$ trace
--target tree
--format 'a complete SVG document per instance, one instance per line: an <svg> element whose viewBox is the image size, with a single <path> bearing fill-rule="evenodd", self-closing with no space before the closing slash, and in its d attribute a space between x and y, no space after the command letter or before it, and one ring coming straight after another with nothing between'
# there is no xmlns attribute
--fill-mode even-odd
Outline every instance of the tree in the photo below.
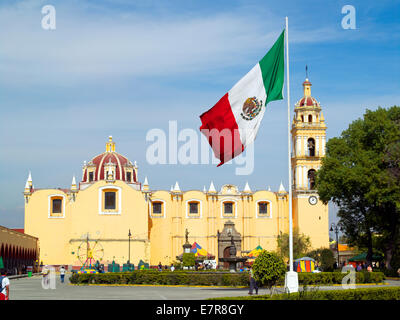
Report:
<svg viewBox="0 0 400 320"><path fill-rule="evenodd" d="M391 262L395 248L400 245L400 183L399 179L400 147L400 107L395 106L388 109L379 108L375 111L367 110L363 118L357 120L350 124L347 130L343 131L340 137L333 138L328 141L326 147L326 154L316 178L316 188L322 202L326 204L332 200L339 208L338 215L340 219L339 224L344 231L350 245L367 248L367 261L371 264L373 249L373 236L378 235L384 239L385 247L385 260L387 268L391 269Z"/></svg>
<svg viewBox="0 0 400 320"><path fill-rule="evenodd" d="M254 276L255 280L261 284L267 286L271 290L273 286L275 286L280 279L285 275L286 269L285 265L281 257L279 257L276 253L270 252L263 250L256 259L253 265Z"/></svg>
<svg viewBox="0 0 400 320"><path fill-rule="evenodd" d="M335 258L333 252L329 249L325 248L321 248L319 249L313 250L307 253L307 256L313 258L318 264L324 272L329 272L333 271L333 266L335 262Z"/></svg>
<svg viewBox="0 0 400 320"><path fill-rule="evenodd" d="M298 228L294 228L293 233L293 258L295 259L303 257L307 253L311 246L311 242L309 237L303 234L299 234ZM280 256L285 259L289 259L289 234L281 232L277 239L277 251Z"/></svg>
<svg viewBox="0 0 400 320"><path fill-rule="evenodd" d="M184 267L193 267L195 264L195 254L192 252L188 253L183 253L182 259L182 263Z"/></svg>

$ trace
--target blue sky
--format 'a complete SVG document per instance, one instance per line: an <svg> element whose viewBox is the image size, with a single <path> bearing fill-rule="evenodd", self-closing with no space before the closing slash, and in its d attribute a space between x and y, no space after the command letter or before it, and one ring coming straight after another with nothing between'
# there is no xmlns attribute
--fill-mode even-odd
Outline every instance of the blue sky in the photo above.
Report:
<svg viewBox="0 0 400 320"><path fill-rule="evenodd" d="M291 105L301 98L306 64L309 68L309 78L313 85L312 94L321 103L328 127L327 138L337 136L354 120L362 116L366 108L388 107L399 103L399 73L400 27L398 21L400 5L395 1L234 1L95 0L37 1L0 1L0 125L1 135L0 224L9 227L23 227L23 188L30 169L36 188L69 187L74 173L80 180L82 162L104 151L107 137L112 134L117 144L117 151L138 162L140 181L147 175L152 189L167 189L178 180L182 190L201 189L212 180L218 188L227 183L237 184L242 190L247 180L254 191L269 186L276 191L281 181L287 186L287 100L269 103L255 143L255 171L250 176L236 176L234 165L151 165L146 162L145 152L150 143L145 141L146 133L153 128L168 129L168 120L178 120L178 129L189 128L197 129L200 125L199 115L214 105L222 95L253 67L272 45L284 27L284 17L289 16ZM56 30L46 31L41 28L41 8L48 3L56 8ZM356 30L344 30L341 26L342 6L352 4L356 10Z"/></svg>

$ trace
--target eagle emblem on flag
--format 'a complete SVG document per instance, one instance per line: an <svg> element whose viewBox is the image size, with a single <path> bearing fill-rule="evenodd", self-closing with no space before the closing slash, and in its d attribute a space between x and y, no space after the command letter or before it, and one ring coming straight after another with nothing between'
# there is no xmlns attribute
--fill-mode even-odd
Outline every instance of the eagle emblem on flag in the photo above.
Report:
<svg viewBox="0 0 400 320"><path fill-rule="evenodd" d="M250 97L245 100L245 101L242 108L242 112L241 114L242 118L248 121L252 120L260 113L263 103L262 105L262 100L259 100L255 97Z"/></svg>

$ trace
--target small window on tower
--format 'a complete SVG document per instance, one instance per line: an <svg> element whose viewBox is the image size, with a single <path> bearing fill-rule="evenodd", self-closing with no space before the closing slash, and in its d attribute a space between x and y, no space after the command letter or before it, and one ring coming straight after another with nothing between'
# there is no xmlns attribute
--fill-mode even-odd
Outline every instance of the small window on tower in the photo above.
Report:
<svg viewBox="0 0 400 320"><path fill-rule="evenodd" d="M89 172L89 182L92 182L94 179L94 172L92 171L93 172Z"/></svg>
<svg viewBox="0 0 400 320"><path fill-rule="evenodd" d="M308 122L312 123L313 122L313 118L312 115L309 115L308 118Z"/></svg>
<svg viewBox="0 0 400 320"><path fill-rule="evenodd" d="M301 115L301 121L304 122L304 117L305 116Z"/></svg>
<svg viewBox="0 0 400 320"><path fill-rule="evenodd" d="M307 176L308 178L308 187L310 190L314 190L315 188L315 182L316 170L312 169L311 168L308 172Z"/></svg>
<svg viewBox="0 0 400 320"><path fill-rule="evenodd" d="M315 156L315 140L313 138L309 138L307 142L308 152L308 156L313 157Z"/></svg>
<svg viewBox="0 0 400 320"><path fill-rule="evenodd" d="M131 172L127 172L127 181L130 182L132 181L131 176Z"/></svg>

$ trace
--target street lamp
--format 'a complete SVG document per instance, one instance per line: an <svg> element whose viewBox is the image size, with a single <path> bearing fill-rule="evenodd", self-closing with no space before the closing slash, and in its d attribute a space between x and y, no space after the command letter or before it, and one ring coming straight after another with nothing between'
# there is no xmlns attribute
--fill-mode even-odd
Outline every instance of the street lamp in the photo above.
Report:
<svg viewBox="0 0 400 320"><path fill-rule="evenodd" d="M128 238L129 236L128 243L129 248L128 251L129 249L128 256L128 265L130 265L130 240L132 235L130 230L129 228Z"/></svg>
<svg viewBox="0 0 400 320"><path fill-rule="evenodd" d="M331 226L330 230L331 232L335 232L336 236L337 255L337 266L339 269L340 263L339 256L338 235L341 230L341 228L337 225L334 223L332 223Z"/></svg>

